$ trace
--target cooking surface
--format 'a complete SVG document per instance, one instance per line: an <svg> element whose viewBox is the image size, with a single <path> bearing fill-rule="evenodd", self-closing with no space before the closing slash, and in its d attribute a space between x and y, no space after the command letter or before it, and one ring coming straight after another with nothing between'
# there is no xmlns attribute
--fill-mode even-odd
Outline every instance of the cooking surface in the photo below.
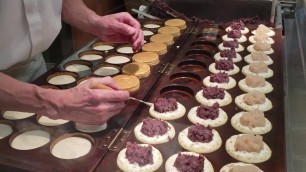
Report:
<svg viewBox="0 0 306 172"><path fill-rule="evenodd" d="M185 151L178 143L177 138L179 132L193 124L187 119L187 114L190 108L199 105L194 98L195 94L202 88L202 81L209 73L208 66L215 61L212 57L213 53L219 51L216 47L222 42L221 40L211 41L208 45L201 48L194 46L194 42L199 42L197 35L202 32L204 26L198 26L189 38L171 63L174 66L172 71L166 75L162 76L155 85L146 99L146 101L152 102L155 97L173 97L185 106L187 111L184 117L173 121L168 121L176 128L176 134L175 138L164 144L154 146L162 152L164 163L172 155L180 151ZM274 76L266 80L274 86L274 92L266 94L273 104L273 109L269 111L265 112L265 116L270 120L273 126L272 130L268 133L264 135L263 140L268 144L272 151L272 157L267 161L256 165L265 171L286 171L285 163L284 110L284 91L282 83L283 79L282 72L282 39L281 30L276 29L276 34L273 38L276 43L272 45L275 53L269 56L274 60L274 64L269 66L274 72ZM215 128L221 136L223 143L221 147L216 151L208 154L204 154L212 163L216 171L219 171L222 166L228 163L237 161L229 156L225 150L225 141L231 136L240 132L234 130L230 123L230 118L236 113L242 111L234 104L234 98L243 93L237 85L235 88L227 91L232 95L233 101L230 105L221 107L227 114L229 118L226 124L223 126ZM125 128L130 134L127 141L141 143L135 139L133 131L134 127L146 117L150 116L147 108L144 104L133 116ZM98 166L97 171L113 171L116 166L116 160L118 152L109 152ZM246 77L241 73L232 76L237 82ZM241 68L246 65L245 61L235 63ZM250 53L245 50L239 54L243 57ZM245 48L251 43L247 42L242 44ZM164 171L164 164L157 170ZM179 82L172 78L180 78ZM226 33L218 32L221 36ZM184 73L183 77L181 73Z"/></svg>

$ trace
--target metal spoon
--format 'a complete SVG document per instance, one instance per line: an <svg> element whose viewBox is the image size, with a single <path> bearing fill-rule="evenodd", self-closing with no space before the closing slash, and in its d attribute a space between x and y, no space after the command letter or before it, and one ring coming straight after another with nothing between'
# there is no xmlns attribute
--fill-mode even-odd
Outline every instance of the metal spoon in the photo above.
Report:
<svg viewBox="0 0 306 172"><path fill-rule="evenodd" d="M92 85L91 83L89 87L92 89L100 89L113 90L112 88L102 84L98 83L93 83ZM154 103L147 102L133 97L129 97L129 100L132 100L140 102L145 104L149 106L152 106L153 104Z"/></svg>

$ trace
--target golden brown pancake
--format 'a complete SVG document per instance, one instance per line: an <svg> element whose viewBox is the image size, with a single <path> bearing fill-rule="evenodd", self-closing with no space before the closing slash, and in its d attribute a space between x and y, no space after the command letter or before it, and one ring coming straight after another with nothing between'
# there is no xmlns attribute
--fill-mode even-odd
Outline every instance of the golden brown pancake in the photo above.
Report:
<svg viewBox="0 0 306 172"><path fill-rule="evenodd" d="M163 43L152 42L150 43L144 44L142 48L143 51L150 52L154 52L160 55L165 54L167 51L167 45Z"/></svg>
<svg viewBox="0 0 306 172"><path fill-rule="evenodd" d="M133 62L128 64L127 64L123 66L122 71L124 73L130 75L134 75L140 79L143 78L148 77L146 76L150 75L150 66L148 64L137 62Z"/></svg>
<svg viewBox="0 0 306 172"><path fill-rule="evenodd" d="M166 26L171 26L180 28L181 30L186 28L186 22L184 20L180 19L169 19L171 20L167 20L165 23Z"/></svg>
<svg viewBox="0 0 306 172"><path fill-rule="evenodd" d="M134 93L134 92L138 91L138 90L140 86L140 82L138 78L136 76L132 75L118 75L114 77L113 78L113 79L116 84L119 88L119 89L129 91L130 93Z"/></svg>
<svg viewBox="0 0 306 172"><path fill-rule="evenodd" d="M145 63L151 66L155 65L159 63L159 57L157 53L151 52L139 52L141 53L136 53L132 58L132 60L138 62Z"/></svg>
<svg viewBox="0 0 306 172"><path fill-rule="evenodd" d="M169 34L156 34L154 35L150 38L150 40L151 42L164 43L167 45L170 45L174 43L173 38L173 36Z"/></svg>
<svg viewBox="0 0 306 172"><path fill-rule="evenodd" d="M169 34L173 36L174 37L180 36L181 32L180 34L180 29L178 27L166 26L164 27L162 27L158 29L158 33L167 34Z"/></svg>

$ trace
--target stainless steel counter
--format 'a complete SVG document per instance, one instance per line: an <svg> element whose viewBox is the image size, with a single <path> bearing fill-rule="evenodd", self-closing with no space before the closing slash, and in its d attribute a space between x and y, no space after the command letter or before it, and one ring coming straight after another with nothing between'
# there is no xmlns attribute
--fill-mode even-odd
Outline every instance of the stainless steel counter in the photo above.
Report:
<svg viewBox="0 0 306 172"><path fill-rule="evenodd" d="M285 33L284 40L284 65L285 89L286 95L285 100L286 128L286 132L287 172L304 172L306 169L306 145L305 147L306 139L306 68L305 64L306 56L305 58L306 48L306 16L305 9L302 5L300 3L291 17L284 17L284 29Z"/></svg>

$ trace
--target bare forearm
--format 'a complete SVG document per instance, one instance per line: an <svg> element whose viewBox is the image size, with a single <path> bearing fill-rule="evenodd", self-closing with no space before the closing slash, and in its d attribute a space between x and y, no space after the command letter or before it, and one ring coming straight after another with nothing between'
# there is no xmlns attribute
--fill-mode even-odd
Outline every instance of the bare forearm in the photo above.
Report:
<svg viewBox="0 0 306 172"><path fill-rule="evenodd" d="M0 109L5 110L22 111L26 112L43 113L48 111L49 114L52 114L53 108L49 101L52 101L45 99L48 97L52 99L53 94L54 95L53 90L49 90L41 88L32 84L25 83L14 79L2 73L0 73Z"/></svg>
<svg viewBox="0 0 306 172"><path fill-rule="evenodd" d="M95 12L90 9L84 4L83 0L63 0L62 11L62 17L64 21L74 26L87 32L91 33L95 32L93 30L94 24L95 26L96 19L98 16Z"/></svg>

